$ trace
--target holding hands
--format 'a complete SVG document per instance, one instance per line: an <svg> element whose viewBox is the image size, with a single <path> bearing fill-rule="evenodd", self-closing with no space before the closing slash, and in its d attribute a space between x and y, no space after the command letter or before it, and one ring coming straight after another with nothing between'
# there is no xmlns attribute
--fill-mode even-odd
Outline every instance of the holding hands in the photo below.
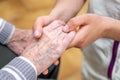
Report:
<svg viewBox="0 0 120 80"><path fill-rule="evenodd" d="M68 21L66 26L63 27L63 31L65 32L69 32L76 29L76 27L79 27L79 29L76 34L74 39L69 46L70 47L77 47L81 48L86 46L90 44L96 40L100 38L108 38L116 40L118 40L119 42L120 38L119 34L120 26L119 28L120 22L120 21L112 18L98 15L94 14L82 14L84 15L77 16L73 18L72 18ZM36 21L35 24L37 26L32 27L34 28L34 32L38 30L41 35L40 30L42 33L42 28L44 25L48 25L49 23L53 21L51 17L49 16L45 17L44 15L43 17L39 17ZM36 24L39 23L39 26L37 25Z"/></svg>
<svg viewBox="0 0 120 80"><path fill-rule="evenodd" d="M22 52L21 56L25 57L31 61L35 66L38 72L38 75L46 69L55 61L59 58L68 46L72 40L75 34L75 32L73 31L69 33L66 33L62 31L62 26L60 26L65 24L65 23L61 21L54 21L54 22L47 26L43 28L43 33L40 39L36 39L32 37L30 37L32 34L32 32L28 30L26 34L27 35L26 37L24 32L23 30L21 33L24 33L24 35L20 38L17 34L12 36L16 38L15 39L11 39L8 44L9 47L15 51L20 53ZM19 48L22 44L24 44L23 46ZM17 49L18 47L18 51Z"/></svg>
<svg viewBox="0 0 120 80"><path fill-rule="evenodd" d="M21 30L17 29L16 28L15 33L12 38L8 43L8 47L14 51L15 52L27 58L35 65L38 72L38 74L39 74L49 67L52 63L58 59L65 50L66 48L71 47L84 47L88 45L93 42L99 38L105 37L106 38L110 38L116 40L120 40L119 38L118 30L120 23L120 21L107 17L97 15L93 14L85 14L80 16L75 17L68 21L67 25L65 26L64 27L65 23L61 21L57 21L57 20L52 22L52 20L50 20L50 17L46 16L38 18L34 26L34 36L37 38L34 38L31 30ZM79 27L79 29L75 35L75 32L73 30L77 27ZM47 26L42 29L43 25L44 27L45 25L49 25Z"/></svg>

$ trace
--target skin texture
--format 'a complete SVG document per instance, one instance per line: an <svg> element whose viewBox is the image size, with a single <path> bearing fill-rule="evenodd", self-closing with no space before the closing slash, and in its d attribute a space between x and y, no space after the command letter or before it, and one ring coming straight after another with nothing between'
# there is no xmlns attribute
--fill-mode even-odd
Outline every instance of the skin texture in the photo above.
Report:
<svg viewBox="0 0 120 80"><path fill-rule="evenodd" d="M34 33L38 32L37 37L35 33L34 36L38 38L40 37L38 36L42 34L42 27L44 27L44 26L49 24L50 23L54 20L59 19L66 22L66 23L68 22L67 26L64 28L63 29L64 32L68 32L74 30L75 30L76 27L79 27L79 30L78 30L76 35L75 36L74 40L72 42L69 46L69 47L73 47L73 46L77 47L82 48L90 44L96 40L103 37L108 38L115 40L120 41L120 29L119 24L120 26L120 21L118 20L113 19L108 17L105 17L93 14L87 14L83 15L73 18L71 17L74 17L79 11L83 5L83 4L85 0L57 0L56 4L52 11L51 11L50 15L48 15L49 18L42 16L44 17L38 17L40 18L36 20L35 24L39 23L39 25L37 25L33 26ZM77 3L79 4L74 3L73 1L77 2ZM82 1L80 2L77 1ZM71 3L73 4L70 4ZM70 19L71 18L73 19ZM67 27L68 26L70 27Z"/></svg>
<svg viewBox="0 0 120 80"><path fill-rule="evenodd" d="M57 19L58 18L56 18L52 16L53 14L51 12L51 15L47 16L38 17L35 22L33 26L33 30L35 38L38 38L39 39L43 33L42 34L43 30L42 28L44 27L42 26L46 26L53 22L53 21ZM58 65L59 63L59 61L57 59L54 63L54 65ZM45 76L48 72L48 70L45 70L43 73ZM59 25L63 26L66 24L64 23L63 23L59 24ZM56 24L58 25L57 23Z"/></svg>
<svg viewBox="0 0 120 80"><path fill-rule="evenodd" d="M28 46L36 40L33 35L33 34L32 30L28 30L20 29L16 28L12 37L8 43L7 46L18 55L21 55L26 48ZM60 21L56 21L55 23L54 21L54 25L59 26L65 25L65 23ZM46 69L43 73L45 76L48 72L48 69ZM54 63L54 65L58 65L59 63L60 62L56 60Z"/></svg>
<svg viewBox="0 0 120 80"><path fill-rule="evenodd" d="M75 33L74 31L73 31L69 33L64 33L62 30L62 28L63 26L58 25L62 23L63 24L65 24L60 21L54 21L54 22L47 26L43 28L43 33L40 39L37 39L32 42L23 52L22 56L27 58L35 65L38 72L38 75L46 69L55 61L59 58L68 46L74 37Z"/></svg>
<svg viewBox="0 0 120 80"><path fill-rule="evenodd" d="M28 46L37 39L35 38L34 37L32 31L33 30L29 30L21 29L16 28L12 37L8 43L7 44L8 47L18 55L21 55L27 46ZM55 21L54 24L50 25L53 26L51 25L56 26L60 26L65 25L65 23L61 21Z"/></svg>
<svg viewBox="0 0 120 80"><path fill-rule="evenodd" d="M21 55L22 54L26 47L30 45L34 39L32 33L32 31L31 30L27 30L19 29L16 28L12 37L8 43L7 46L18 55Z"/></svg>

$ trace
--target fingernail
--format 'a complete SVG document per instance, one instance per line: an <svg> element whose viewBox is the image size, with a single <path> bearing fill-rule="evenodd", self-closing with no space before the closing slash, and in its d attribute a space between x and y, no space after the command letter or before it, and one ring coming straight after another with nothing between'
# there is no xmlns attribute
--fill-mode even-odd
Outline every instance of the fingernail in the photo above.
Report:
<svg viewBox="0 0 120 80"><path fill-rule="evenodd" d="M41 34L40 35L39 31L35 31L34 34L36 36L40 36Z"/></svg>
<svg viewBox="0 0 120 80"><path fill-rule="evenodd" d="M67 32L69 28L67 24L66 26L63 27L63 31Z"/></svg>

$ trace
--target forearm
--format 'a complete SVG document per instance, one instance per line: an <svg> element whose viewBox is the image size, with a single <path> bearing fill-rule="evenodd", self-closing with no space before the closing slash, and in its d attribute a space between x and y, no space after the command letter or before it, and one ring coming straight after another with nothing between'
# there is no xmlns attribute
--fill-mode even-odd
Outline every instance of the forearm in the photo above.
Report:
<svg viewBox="0 0 120 80"><path fill-rule="evenodd" d="M108 19L106 16L104 19L108 20L105 22L110 21L110 22L104 24L108 24L107 28L106 26L104 37L105 37L115 40L120 41L120 20L118 20L110 18Z"/></svg>
<svg viewBox="0 0 120 80"><path fill-rule="evenodd" d="M61 21L67 22L68 20L76 15L82 7L84 3L85 0L57 0L56 3L56 4L53 10L51 11L50 15L54 21L54 19L56 19L63 20Z"/></svg>

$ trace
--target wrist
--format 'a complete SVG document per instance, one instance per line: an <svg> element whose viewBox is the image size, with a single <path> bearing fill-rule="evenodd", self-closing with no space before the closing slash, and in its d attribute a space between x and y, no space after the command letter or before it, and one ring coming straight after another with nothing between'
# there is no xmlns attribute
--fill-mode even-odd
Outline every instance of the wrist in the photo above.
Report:
<svg viewBox="0 0 120 80"><path fill-rule="evenodd" d="M32 31L31 30L27 30L17 29L17 27L14 31L14 32L11 38L7 44L8 47L18 55L22 54L26 47L29 46L29 45L32 41L33 36L32 35Z"/></svg>
<svg viewBox="0 0 120 80"><path fill-rule="evenodd" d="M56 19L61 20L67 23L69 20L70 19L75 16L76 16L79 11L82 7L84 3L84 0L73 0L75 1L71 0L67 0L63 1L62 0L58 0L56 3L55 7L53 9L50 14L51 15Z"/></svg>
<svg viewBox="0 0 120 80"><path fill-rule="evenodd" d="M19 36L20 37L19 35L21 35L21 33L23 30L17 28L16 27L13 33L13 34L8 42L8 44L14 40L17 40L15 39Z"/></svg>
<svg viewBox="0 0 120 80"><path fill-rule="evenodd" d="M120 27L119 27L120 25L120 21L112 18L106 17L105 16L103 21L105 25L104 27L105 29L104 28L104 33L103 37L109 38L114 40L118 40L119 42L120 38L120 35L119 37L120 31Z"/></svg>
<svg viewBox="0 0 120 80"><path fill-rule="evenodd" d="M69 19L76 15L77 14L72 14L71 11L73 11L74 13L74 11L70 9L65 9L67 10L63 9L65 10L61 9L63 10L56 9L58 10L54 9L53 9L50 14L51 15L49 15L52 21L56 20L60 20L66 23L70 20Z"/></svg>

